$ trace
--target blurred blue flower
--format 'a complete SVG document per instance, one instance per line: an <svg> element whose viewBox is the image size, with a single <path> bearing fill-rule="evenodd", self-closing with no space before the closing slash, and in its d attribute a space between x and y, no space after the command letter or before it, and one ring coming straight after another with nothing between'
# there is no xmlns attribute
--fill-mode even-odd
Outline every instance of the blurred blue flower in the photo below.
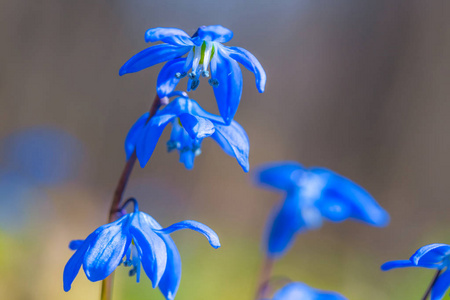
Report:
<svg viewBox="0 0 450 300"><path fill-rule="evenodd" d="M389 221L389 214L378 205L371 195L362 188L348 179L324 168L313 168L307 169L295 162L286 161L271 163L261 166L256 173L257 182L275 189L284 191L286 195L283 203L274 209L268 225L267 250L269 256L274 257L281 256L290 246L296 234L303 231L320 227L324 218L335 222L339 222L351 218L375 226L386 226Z"/></svg>
<svg viewBox="0 0 450 300"><path fill-rule="evenodd" d="M249 156L249 140L243 128L237 122L232 121L230 125L226 125L220 117L209 113L202 109L196 101L185 97L178 97L157 113L147 122L149 114L147 113L140 117L130 130L125 141L125 149L128 159L135 150L141 167L145 166L150 158L165 127L172 122L172 130L171 137L167 145L169 151L178 150L180 157L180 162L184 163L186 169L192 169L194 164L195 157L201 153L200 148L202 140L207 137L210 137L216 141L226 153L236 158L238 162L246 173L249 169L248 154Z"/></svg>
<svg viewBox="0 0 450 300"><path fill-rule="evenodd" d="M164 229L149 215L139 211L136 204L134 212L125 215L116 221L99 227L84 240L76 240L71 242L69 247L76 251L65 266L63 277L64 291L69 291L72 283L82 266L89 281L98 281L107 278L122 262L127 266L133 266L129 275L136 275L138 283L139 281L141 263L145 272L152 282L153 287L158 287L167 300L173 300L178 289L181 275L181 260L176 245L168 234L181 229L189 229L197 231L206 236L212 247L216 248L220 247L219 239L215 232L201 223L189 220L176 223Z"/></svg>
<svg viewBox="0 0 450 300"><path fill-rule="evenodd" d="M431 244L422 247L415 252L410 258L409 260L399 260L387 262L380 267L384 271L390 270L395 268L414 267L420 267L440 270L447 269L439 275L433 286L431 293L431 300L441 300L450 286L450 245L442 244Z"/></svg>
<svg viewBox="0 0 450 300"><path fill-rule="evenodd" d="M333 292L327 292L318 290L310 287L303 283L298 282L294 282L288 284L275 293L272 300L329 300L346 300L346 298L337 293Z"/></svg>
<svg viewBox="0 0 450 300"><path fill-rule="evenodd" d="M146 49L135 55L124 64L119 71L120 75L136 72L160 63L167 61L166 65L162 68L157 80L157 93L162 99L174 90L180 79L188 75L187 91L194 90L198 87L200 75L204 77L209 77L208 67L212 68L209 83L213 87L219 110L226 124L230 124L237 110L242 95L242 74L238 62L255 74L257 88L260 93L264 92L266 81L266 74L258 60L248 51L239 47L228 47L221 44L232 40L233 32L219 25L200 27L192 37L180 29L172 28L153 28L146 31L145 38L146 42L162 41L163 43ZM186 53L188 57L182 58Z"/></svg>

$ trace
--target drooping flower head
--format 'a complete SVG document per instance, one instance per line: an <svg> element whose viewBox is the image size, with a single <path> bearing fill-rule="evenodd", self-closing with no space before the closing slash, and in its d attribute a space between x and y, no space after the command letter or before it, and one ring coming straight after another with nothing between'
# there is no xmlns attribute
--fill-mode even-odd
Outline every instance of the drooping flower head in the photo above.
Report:
<svg viewBox="0 0 450 300"><path fill-rule="evenodd" d="M172 28L153 28L146 31L145 38L146 42L155 42L160 41L164 44L155 45L140 52L127 61L119 71L120 75L136 72L162 62L167 61L166 65L161 70L157 80L157 93L162 99L174 90L181 78L188 76L187 91L195 90L200 83L200 77L211 77L208 81L213 88L220 113L226 124L230 124L237 110L241 98L243 81L241 71L238 62L255 74L257 88L260 93L264 92L266 80L266 74L258 60L248 51L239 47L229 47L221 44L232 40L233 32L219 25L200 27L192 37L180 29Z"/></svg>
<svg viewBox="0 0 450 300"><path fill-rule="evenodd" d="M167 300L173 300L178 289L181 276L181 259L176 246L169 234L180 229L189 229L197 231L206 236L212 247L216 248L220 247L219 239L215 232L205 225L198 222L189 220L176 223L164 229L151 216L138 210L136 201L135 209L133 213L126 214L116 221L99 227L84 240L76 240L71 242L69 247L76 251L69 260L65 267L63 276L64 290L68 292L82 265L88 279L93 282L105 279L122 263L126 266L132 266L129 275L135 275L139 283L141 265L151 281L154 289L157 285Z"/></svg>
<svg viewBox="0 0 450 300"><path fill-rule="evenodd" d="M256 181L260 184L283 191L286 195L283 202L275 208L269 221L267 235L267 254L272 257L281 256L291 245L297 233L307 230L318 228L322 225L323 219L338 222L351 218L375 226L385 226L389 221L389 215L384 209L380 207L370 194L362 188L348 179L324 168L304 168L299 163L286 161L266 164L260 167L256 173Z"/></svg>
<svg viewBox="0 0 450 300"><path fill-rule="evenodd" d="M384 271L390 270L395 268L416 267L420 267L440 270L444 270L436 280L431 292L431 300L440 300L444 298L446 292L450 286L450 245L442 244L430 244L420 248L411 256L409 260L399 260L387 262L380 267Z"/></svg>
<svg viewBox="0 0 450 300"><path fill-rule="evenodd" d="M141 167L145 166L150 158L165 127L170 123L172 124L172 130L171 137L167 144L168 151L177 150L180 155L180 162L184 163L187 169L192 169L194 164L195 157L201 153L200 147L204 138L210 137L217 142L226 153L236 158L240 166L248 173L249 167L248 157L249 153L249 141L247 135L242 127L237 122L232 121L230 125L225 124L220 117L209 113L202 109L196 101L183 96L181 96L172 101L165 107L159 111L148 121L149 113L144 114L132 127L129 132L125 141L125 149L128 159L135 150Z"/></svg>
<svg viewBox="0 0 450 300"><path fill-rule="evenodd" d="M330 292L318 290L310 287L303 283L297 282L293 282L288 284L276 292L272 299L273 300L346 300L346 298L339 294L334 292Z"/></svg>

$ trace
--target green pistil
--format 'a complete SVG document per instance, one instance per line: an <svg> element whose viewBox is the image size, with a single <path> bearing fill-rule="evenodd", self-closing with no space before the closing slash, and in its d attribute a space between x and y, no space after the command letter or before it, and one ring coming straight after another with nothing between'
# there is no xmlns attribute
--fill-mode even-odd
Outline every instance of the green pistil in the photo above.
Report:
<svg viewBox="0 0 450 300"><path fill-rule="evenodd" d="M200 60L199 64L201 65L203 64L206 48L206 42L204 41L201 46L201 51Z"/></svg>

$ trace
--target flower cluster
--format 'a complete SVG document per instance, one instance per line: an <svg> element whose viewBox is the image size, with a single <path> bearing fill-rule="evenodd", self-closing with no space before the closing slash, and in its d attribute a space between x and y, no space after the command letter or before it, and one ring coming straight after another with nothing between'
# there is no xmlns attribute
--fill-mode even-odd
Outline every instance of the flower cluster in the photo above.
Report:
<svg viewBox="0 0 450 300"><path fill-rule="evenodd" d="M65 292L69 290L82 265L88 279L93 282L105 279L121 264L132 267L129 274L135 275L138 283L140 279L140 271L141 263L145 272L151 281L154 287L158 286L160 290L167 300L173 300L178 290L181 274L181 262L180 255L174 242L168 234L181 229L190 229L199 232L207 237L211 246L215 248L221 247L217 234L208 227L198 222L189 220L176 223L164 229L158 222L149 215L138 210L137 203L134 199L135 209L133 213L126 214L116 221L99 227L84 240L75 240L70 243L69 248L76 251L69 260L65 267L63 277Z"/></svg>
<svg viewBox="0 0 450 300"><path fill-rule="evenodd" d="M361 187L344 177L324 168L305 168L297 162L286 161L266 164L262 166L255 172L257 184L283 191L285 195L283 202L274 209L269 223L267 235L267 254L272 257L278 257L284 254L292 243L296 234L300 232L320 227L324 218L337 223L350 218L375 226L385 226L389 221L389 215L384 209L380 207L370 194Z"/></svg>
<svg viewBox="0 0 450 300"><path fill-rule="evenodd" d="M142 168L146 165L153 153L163 131L169 123L172 127L171 137L167 144L168 151L178 150L180 160L188 170L193 168L195 157L201 153L201 146L203 139L210 137L217 142L224 152L235 158L245 172L249 171L249 140L243 128L233 119L241 99L243 82L239 62L255 74L257 88L261 94L265 90L266 75L260 63L251 53L242 48L223 46L234 36L231 31L219 25L203 26L191 37L181 30L173 28L153 28L146 31L146 42L163 42L136 54L120 68L120 75L136 72L159 63L167 61L158 76L155 101L151 112L143 114L130 129L125 141L125 150L128 162L127 166L132 166L136 157ZM124 214L117 220L99 227L84 240L71 241L69 248L76 251L66 265L63 276L64 290L68 292L82 265L88 279L92 281L104 280L120 265L132 267L129 273L139 281L141 264L154 287L158 287L167 300L173 300L178 290L181 273L181 260L177 249L169 234L180 229L191 229L199 232L207 237L212 247L217 248L221 245L217 236L209 227L195 221L182 221L164 229L150 216L138 210L137 201L131 199L120 207L120 194L110 211L122 211L128 203L135 202L135 212ZM194 90L199 86L200 77L210 77L209 68L212 72L209 82L213 89L221 116L214 115L204 110L184 92L174 91L178 83L185 76L189 76L187 91Z"/></svg>
<svg viewBox="0 0 450 300"><path fill-rule="evenodd" d="M145 38L146 42L155 42L160 41L164 43L147 48L136 54L125 63L119 71L120 75L141 71L141 70L163 62L168 61L160 72L157 81L157 90L159 97L163 98L173 92L181 78L188 76L187 91L194 90L200 85L200 77L210 77L209 66L211 71L211 77L208 81L213 88L219 110L226 124L230 124L236 112L241 99L243 83L242 74L238 62L255 74L257 88L260 93L264 92L266 81L266 74L258 60L248 51L239 47L228 47L221 44L232 40L233 32L226 28L219 25L201 26L192 37L180 29L172 28L153 28L146 31ZM182 56L187 54L187 58Z"/></svg>

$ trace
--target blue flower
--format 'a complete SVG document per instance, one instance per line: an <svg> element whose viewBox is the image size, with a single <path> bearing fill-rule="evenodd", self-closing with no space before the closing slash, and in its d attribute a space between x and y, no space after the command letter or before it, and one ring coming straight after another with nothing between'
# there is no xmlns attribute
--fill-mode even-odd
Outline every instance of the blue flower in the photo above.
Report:
<svg viewBox="0 0 450 300"><path fill-rule="evenodd" d="M441 270L446 269L438 277L433 286L431 293L431 300L441 300L450 286L450 245L442 244L431 244L422 247L415 252L410 258L409 260L400 260L387 262L380 267L384 271L390 270L395 268L414 267L420 267Z"/></svg>
<svg viewBox="0 0 450 300"><path fill-rule="evenodd" d="M310 287L303 283L298 282L294 282L288 284L275 293L272 300L300 300L298 299L305 300L346 300L346 298L337 293L333 292L326 292L315 289Z"/></svg>
<svg viewBox="0 0 450 300"><path fill-rule="evenodd" d="M135 206L135 212L127 214L116 221L99 227L84 240L76 240L71 242L69 247L76 251L65 266L63 278L65 292L69 290L82 265L88 280L97 281L107 278L122 262L125 266L131 266L130 275L135 275L139 283L141 263L145 272L152 282L153 287L158 287L167 300L173 300L178 289L181 275L181 260L176 245L168 234L181 229L189 229L197 231L206 236L212 247L216 248L220 247L219 239L215 232L205 225L195 221L183 221L172 225L164 229L149 215L139 211Z"/></svg>
<svg viewBox="0 0 450 300"><path fill-rule="evenodd" d="M248 51L239 47L228 47L221 44L232 40L233 32L219 25L200 27L192 37L180 29L172 28L153 28L146 31L145 38L146 42L153 42L160 41L164 44L155 45L140 52L127 61L119 71L120 75L136 72L160 63L168 61L161 70L157 80L157 94L162 98L171 93L182 77L188 76L187 91L194 90L199 86L200 77L210 77L208 67L212 68L209 83L213 87L219 110L226 124L230 124L237 110L242 95L242 74L238 62L255 74L257 88L260 93L264 92L266 81L266 74L258 60ZM182 57L185 53L188 57Z"/></svg>
<svg viewBox="0 0 450 300"><path fill-rule="evenodd" d="M296 234L303 231L320 227L324 218L335 222L339 222L351 218L375 226L385 226L389 221L389 214L378 205L371 195L362 188L348 179L324 168L314 168L306 169L297 163L288 161L267 164L259 168L256 174L256 180L263 185L284 191L286 195L283 203L275 208L269 221L267 243L267 249L268 255L274 257L281 256L290 246Z"/></svg>
<svg viewBox="0 0 450 300"><path fill-rule="evenodd" d="M226 125L220 117L209 113L202 109L196 101L185 97L178 97L158 112L147 122L149 114L147 113L142 116L137 121L130 130L125 141L125 149L128 159L135 150L141 167L145 166L150 158L165 127L172 122L172 131L171 138L167 144L169 152L176 149L180 155L180 161L190 170L193 166L195 157L201 153L200 149L202 141L205 137L210 137L216 141L226 153L236 158L238 162L246 173L249 169L248 154L249 156L249 140L243 128L237 122L232 121L230 125Z"/></svg>

